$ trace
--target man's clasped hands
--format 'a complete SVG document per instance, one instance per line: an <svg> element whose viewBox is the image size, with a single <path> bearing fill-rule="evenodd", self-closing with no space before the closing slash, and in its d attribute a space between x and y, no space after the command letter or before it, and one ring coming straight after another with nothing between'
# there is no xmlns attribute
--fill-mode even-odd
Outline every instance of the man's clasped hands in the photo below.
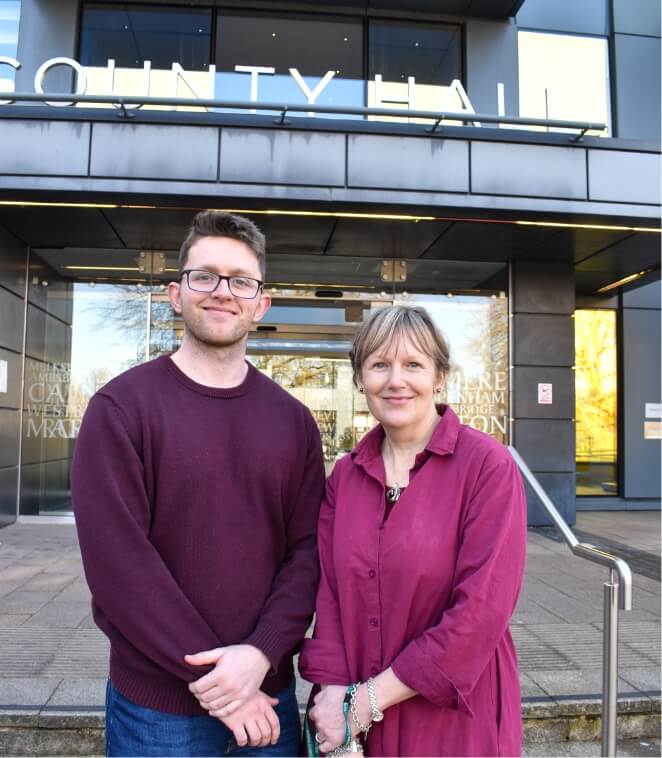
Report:
<svg viewBox="0 0 662 758"><path fill-rule="evenodd" d="M196 697L202 707L213 717L218 718L232 733L239 748L247 745L261 747L278 742L280 732L280 724L274 708L279 702L259 689L271 666L267 658L261 650L249 644L237 644L185 656L185 661L192 666L214 665L213 670L189 684L189 689Z"/></svg>

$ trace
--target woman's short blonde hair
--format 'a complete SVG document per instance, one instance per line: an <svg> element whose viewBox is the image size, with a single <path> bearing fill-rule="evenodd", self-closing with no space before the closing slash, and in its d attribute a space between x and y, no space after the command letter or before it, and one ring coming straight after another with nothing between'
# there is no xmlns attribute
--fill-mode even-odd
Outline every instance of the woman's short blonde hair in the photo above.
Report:
<svg viewBox="0 0 662 758"><path fill-rule="evenodd" d="M408 339L423 353L427 355L433 360L438 371L445 376L450 368L449 348L445 339L426 310L421 307L394 306L380 308L369 315L367 319L361 324L354 338L349 355L353 371L353 380L357 387L366 358L376 351L383 348L387 350L394 344L403 339Z"/></svg>

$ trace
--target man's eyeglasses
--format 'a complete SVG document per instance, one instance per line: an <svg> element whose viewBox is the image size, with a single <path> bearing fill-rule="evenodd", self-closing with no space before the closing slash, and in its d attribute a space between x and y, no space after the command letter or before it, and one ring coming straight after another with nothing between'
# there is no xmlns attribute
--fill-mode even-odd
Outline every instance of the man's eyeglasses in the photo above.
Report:
<svg viewBox="0 0 662 758"><path fill-rule="evenodd" d="M180 277L186 276L188 285L191 290L199 292L211 293L215 291L223 280L227 281L228 287L231 294L237 298L250 299L254 299L263 286L263 281L249 277L241 276L227 276L218 274L204 270L190 269L181 272Z"/></svg>

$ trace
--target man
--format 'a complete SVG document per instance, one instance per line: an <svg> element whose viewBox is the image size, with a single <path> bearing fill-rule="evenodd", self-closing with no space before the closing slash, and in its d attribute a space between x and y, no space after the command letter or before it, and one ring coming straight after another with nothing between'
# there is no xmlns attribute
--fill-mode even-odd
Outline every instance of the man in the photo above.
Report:
<svg viewBox="0 0 662 758"><path fill-rule="evenodd" d="M247 219L219 212L198 213L180 252L178 281L169 284L170 303L184 321L183 343L176 352L127 371L102 388L90 401L76 446L72 470L72 496L86 576L92 592L94 619L112 643L106 710L106 743L108 755L141 756L250 754L297 755L299 747L299 724L291 659L305 633L313 614L318 575L315 533L324 477L319 433L309 410L245 361L248 331L270 308L270 296L264 292L265 246L263 234Z"/></svg>

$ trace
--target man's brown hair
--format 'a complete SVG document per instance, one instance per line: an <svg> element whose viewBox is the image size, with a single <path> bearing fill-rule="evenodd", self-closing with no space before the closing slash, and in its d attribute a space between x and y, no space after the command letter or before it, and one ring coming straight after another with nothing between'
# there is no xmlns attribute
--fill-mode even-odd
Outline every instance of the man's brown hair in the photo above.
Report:
<svg viewBox="0 0 662 758"><path fill-rule="evenodd" d="M240 241L247 245L253 252L258 262L263 282L266 277L266 242L265 237L255 224L247 218L221 211L202 211L195 216L187 236L180 249L178 262L179 272L183 271L186 267L189 251L194 244L204 237L224 237Z"/></svg>

